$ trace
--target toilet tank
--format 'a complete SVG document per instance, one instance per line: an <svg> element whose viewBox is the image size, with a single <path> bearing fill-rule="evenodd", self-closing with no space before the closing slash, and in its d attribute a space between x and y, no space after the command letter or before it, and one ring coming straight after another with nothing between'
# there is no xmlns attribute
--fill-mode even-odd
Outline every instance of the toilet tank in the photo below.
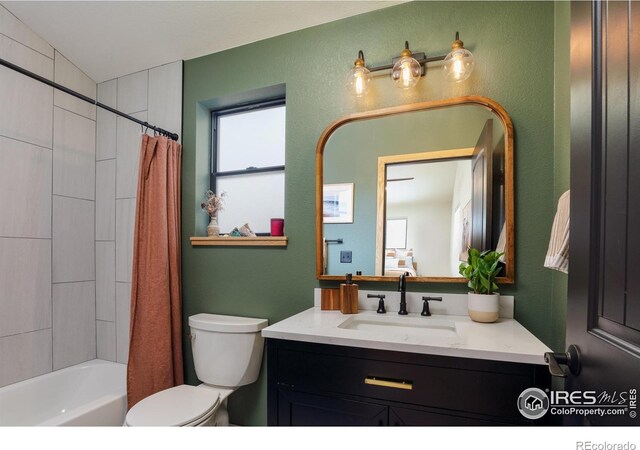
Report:
<svg viewBox="0 0 640 450"><path fill-rule="evenodd" d="M262 360L264 341L260 331L268 325L268 320L263 319L229 316L202 313L189 317L192 351L196 374L199 380L208 385L227 387L237 387L252 383L257 380Z"/></svg>

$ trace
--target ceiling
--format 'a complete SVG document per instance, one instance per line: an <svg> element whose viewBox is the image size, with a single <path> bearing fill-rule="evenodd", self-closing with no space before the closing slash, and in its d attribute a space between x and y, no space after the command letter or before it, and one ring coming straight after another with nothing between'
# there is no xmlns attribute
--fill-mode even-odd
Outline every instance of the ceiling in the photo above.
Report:
<svg viewBox="0 0 640 450"><path fill-rule="evenodd" d="M401 3L397 1L218 1L7 1L1 3L28 26L63 54L96 82L100 82L181 59L186 60L317 25Z"/></svg>
<svg viewBox="0 0 640 450"><path fill-rule="evenodd" d="M431 203L452 202L456 175L460 165L460 170L467 170L470 176L471 170L471 164L469 159L462 160L443 161L387 165L387 180L410 178L409 180L387 182L387 202L395 205L402 204L427 204ZM463 166L468 165L468 169Z"/></svg>

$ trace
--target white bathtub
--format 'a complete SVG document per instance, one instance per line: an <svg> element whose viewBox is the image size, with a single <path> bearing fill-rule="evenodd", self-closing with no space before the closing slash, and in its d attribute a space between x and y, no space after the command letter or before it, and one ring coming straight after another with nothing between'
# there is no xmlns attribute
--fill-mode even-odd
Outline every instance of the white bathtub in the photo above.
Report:
<svg viewBox="0 0 640 450"><path fill-rule="evenodd" d="M126 411L126 365L96 359L34 378L0 388L0 426L121 426L124 422Z"/></svg>

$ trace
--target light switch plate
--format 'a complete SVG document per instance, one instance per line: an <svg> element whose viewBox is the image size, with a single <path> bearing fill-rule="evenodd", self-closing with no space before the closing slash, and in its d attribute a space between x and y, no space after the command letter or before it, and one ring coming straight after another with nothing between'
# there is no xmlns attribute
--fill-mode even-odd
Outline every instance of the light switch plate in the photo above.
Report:
<svg viewBox="0 0 640 450"><path fill-rule="evenodd" d="M348 251L346 250L340 252L340 262L343 263L351 263L352 261L352 251Z"/></svg>

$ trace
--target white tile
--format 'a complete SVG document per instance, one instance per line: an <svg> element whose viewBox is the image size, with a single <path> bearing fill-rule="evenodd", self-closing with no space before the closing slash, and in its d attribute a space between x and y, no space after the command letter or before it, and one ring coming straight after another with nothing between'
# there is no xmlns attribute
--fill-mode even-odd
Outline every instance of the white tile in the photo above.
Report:
<svg viewBox="0 0 640 450"><path fill-rule="evenodd" d="M93 99L96 99L97 91L97 84L63 55L59 52L55 50L55 82L63 85L77 92Z"/></svg>
<svg viewBox="0 0 640 450"><path fill-rule="evenodd" d="M96 331L95 308L95 282L91 282L53 284L53 368L56 370L96 358Z"/></svg>
<svg viewBox="0 0 640 450"><path fill-rule="evenodd" d="M2 6L0 4L0 32L13 39L37 51L50 58L54 58L54 48L39 36Z"/></svg>
<svg viewBox="0 0 640 450"><path fill-rule="evenodd" d="M126 364L128 362L129 340L130 314L131 283L116 283L116 346L117 362Z"/></svg>
<svg viewBox="0 0 640 450"><path fill-rule="evenodd" d="M108 111L98 108L96 126L97 126L96 139L96 160L115 159L116 155L117 138L116 127L116 115Z"/></svg>
<svg viewBox="0 0 640 450"><path fill-rule="evenodd" d="M56 107L54 111L53 194L93 200L95 196L95 122L72 112Z"/></svg>
<svg viewBox="0 0 640 450"><path fill-rule="evenodd" d="M28 332L51 327L51 241L47 239L26 239L0 238L0 337L10 335Z"/></svg>
<svg viewBox="0 0 640 450"><path fill-rule="evenodd" d="M127 113L132 113L147 110L148 71L143 71L118 78L117 97L117 109L122 112Z"/></svg>
<svg viewBox="0 0 640 450"><path fill-rule="evenodd" d="M4 59L23 68L50 80L53 80L53 60L14 40L0 34L0 58Z"/></svg>
<svg viewBox="0 0 640 450"><path fill-rule="evenodd" d="M52 178L52 150L36 146L0 136L0 236L7 237L18 237L51 238L51 200Z"/></svg>
<svg viewBox="0 0 640 450"><path fill-rule="evenodd" d="M53 282L63 282L95 280L94 202L85 200L54 196L53 201Z"/></svg>
<svg viewBox="0 0 640 450"><path fill-rule="evenodd" d="M182 61L178 61L173 63L157 67L149 70L148 122L154 125L174 133L181 134L182 112Z"/></svg>
<svg viewBox="0 0 640 450"><path fill-rule="evenodd" d="M45 329L32 332L9 336L0 338L0 379L0 387L28 379L40 375L51 372L52 370L52 334L51 329Z"/></svg>
<svg viewBox="0 0 640 450"><path fill-rule="evenodd" d="M97 115L96 153L96 159L99 160L111 159L116 157L116 115L104 109L98 108ZM98 101L116 109L117 95L117 80L112 80L98 84Z"/></svg>
<svg viewBox="0 0 640 450"><path fill-rule="evenodd" d="M97 358L99 359L111 361L116 361L116 337L115 322L108 322L97 320L96 325L97 351Z"/></svg>
<svg viewBox="0 0 640 450"><path fill-rule="evenodd" d="M136 208L136 199L118 199L116 202L116 281L121 282L131 282L132 272L133 244Z"/></svg>
<svg viewBox="0 0 640 450"><path fill-rule="evenodd" d="M96 83L56 50L55 55L54 81L68 88L93 99L96 99ZM55 90L54 101L55 105L76 113L95 121L96 117L96 106L58 90Z"/></svg>
<svg viewBox="0 0 640 450"><path fill-rule="evenodd" d="M117 166L116 189L116 198L134 198L137 194L137 184L140 150L142 139L142 131L140 125L121 117L117 117ZM146 112L131 115L135 118L146 121Z"/></svg>
<svg viewBox="0 0 640 450"><path fill-rule="evenodd" d="M52 148L52 137L53 117L52 113L53 103L53 88L5 67L0 67L0 118L0 135L12 138L44 147Z"/></svg>
<svg viewBox="0 0 640 450"><path fill-rule="evenodd" d="M116 162L114 158L110 160L100 161L96 162L96 240L115 240L115 195L116 173Z"/></svg>
<svg viewBox="0 0 640 450"><path fill-rule="evenodd" d="M97 84L97 98L99 102L111 107L117 109L117 78L112 80L107 81Z"/></svg>
<svg viewBox="0 0 640 450"><path fill-rule="evenodd" d="M115 241L106 241L102 242L98 241L96 244L96 319L106 321L115 321Z"/></svg>

